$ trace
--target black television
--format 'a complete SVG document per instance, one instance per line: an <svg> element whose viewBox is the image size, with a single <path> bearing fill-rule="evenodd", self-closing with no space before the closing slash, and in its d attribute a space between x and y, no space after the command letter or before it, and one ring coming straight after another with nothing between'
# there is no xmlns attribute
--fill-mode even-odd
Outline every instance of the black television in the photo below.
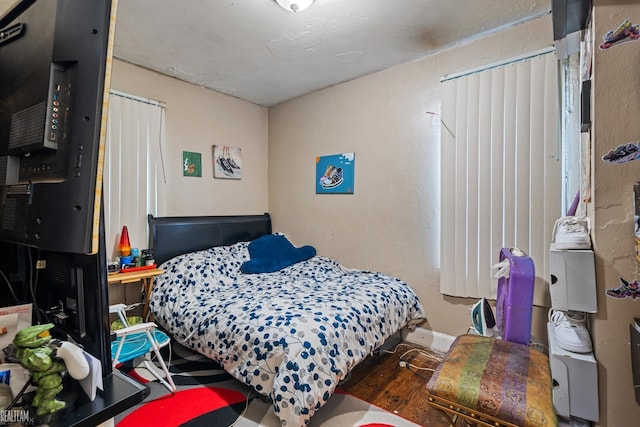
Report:
<svg viewBox="0 0 640 427"><path fill-rule="evenodd" d="M105 102L108 98L109 69L114 21L111 0L22 0L0 18L0 239L52 251L75 253L96 253L98 249L98 229L106 119Z"/></svg>
<svg viewBox="0 0 640 427"><path fill-rule="evenodd" d="M108 304L108 286L106 276L106 258L99 253L104 253L104 233L100 234L100 249L98 254L79 254L64 252L44 251L11 242L0 241L0 265L1 279L7 283L0 283L0 307L31 303L33 308L32 319L34 324L52 323L56 326L50 331L54 337L75 343L100 360L104 376L111 372L111 360Z"/></svg>
<svg viewBox="0 0 640 427"><path fill-rule="evenodd" d="M76 342L102 361L104 374L111 372L108 315L108 292L102 211L102 169L106 132L107 108L115 18L115 0L21 0L0 16L0 269L4 270L11 292L0 292L0 305L34 303L34 322L51 322L55 324L53 335Z"/></svg>

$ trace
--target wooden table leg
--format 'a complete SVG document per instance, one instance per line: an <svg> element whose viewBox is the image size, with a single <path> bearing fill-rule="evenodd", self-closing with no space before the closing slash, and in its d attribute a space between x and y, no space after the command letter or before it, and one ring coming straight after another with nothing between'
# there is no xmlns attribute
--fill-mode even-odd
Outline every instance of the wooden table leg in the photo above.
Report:
<svg viewBox="0 0 640 427"><path fill-rule="evenodd" d="M150 321L153 320L148 318L149 312L149 304L150 294L152 289L153 279L151 278L145 278L147 279L143 279L144 291L143 319L146 323L146 321Z"/></svg>

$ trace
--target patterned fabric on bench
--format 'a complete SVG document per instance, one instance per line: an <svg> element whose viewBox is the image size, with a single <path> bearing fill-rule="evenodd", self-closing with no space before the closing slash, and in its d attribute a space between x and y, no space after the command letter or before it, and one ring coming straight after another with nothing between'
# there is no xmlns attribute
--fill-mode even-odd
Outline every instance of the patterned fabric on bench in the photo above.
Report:
<svg viewBox="0 0 640 427"><path fill-rule="evenodd" d="M438 367L426 386L431 400L439 403L451 412L470 413L472 418L476 418L478 414L486 415L495 420L500 420L522 427L558 426L552 399L552 382L548 356L528 346L476 335L463 335L456 338L443 361Z"/></svg>

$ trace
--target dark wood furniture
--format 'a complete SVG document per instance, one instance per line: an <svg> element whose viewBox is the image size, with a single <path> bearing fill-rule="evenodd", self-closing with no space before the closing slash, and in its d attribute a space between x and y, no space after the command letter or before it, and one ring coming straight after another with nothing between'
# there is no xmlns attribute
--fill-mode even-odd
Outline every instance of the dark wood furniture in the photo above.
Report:
<svg viewBox="0 0 640 427"><path fill-rule="evenodd" d="M216 246L224 246L243 241L250 241L272 232L271 219L268 213L260 215L214 216L180 217L156 217L148 214L148 222L150 230L150 247L153 251L155 262L159 266L164 262L179 255L206 249Z"/></svg>

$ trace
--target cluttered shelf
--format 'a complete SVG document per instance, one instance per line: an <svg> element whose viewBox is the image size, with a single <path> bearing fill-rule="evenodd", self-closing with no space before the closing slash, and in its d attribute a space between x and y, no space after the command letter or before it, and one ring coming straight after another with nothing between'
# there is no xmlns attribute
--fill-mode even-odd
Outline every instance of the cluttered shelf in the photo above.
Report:
<svg viewBox="0 0 640 427"><path fill-rule="evenodd" d="M97 391L95 398L92 400L79 388L77 383L72 382L68 388L58 396L67 403L66 407L56 412L39 416L34 413L33 408L16 407L2 410L3 416L2 420L18 426L39 425L44 424L54 427L71 427L96 426L109 421L120 413L141 402L149 396L149 388L137 382L118 371L114 371L102 379L102 389Z"/></svg>
<svg viewBox="0 0 640 427"><path fill-rule="evenodd" d="M3 349L0 359L0 425L39 425L62 426L96 426L109 420L119 413L144 400L149 394L148 388L117 371L103 372L101 361L72 342L53 338L50 332L55 325L51 323L21 327L31 323L29 317L31 304L2 309L23 318L9 325L5 334L10 344Z"/></svg>

